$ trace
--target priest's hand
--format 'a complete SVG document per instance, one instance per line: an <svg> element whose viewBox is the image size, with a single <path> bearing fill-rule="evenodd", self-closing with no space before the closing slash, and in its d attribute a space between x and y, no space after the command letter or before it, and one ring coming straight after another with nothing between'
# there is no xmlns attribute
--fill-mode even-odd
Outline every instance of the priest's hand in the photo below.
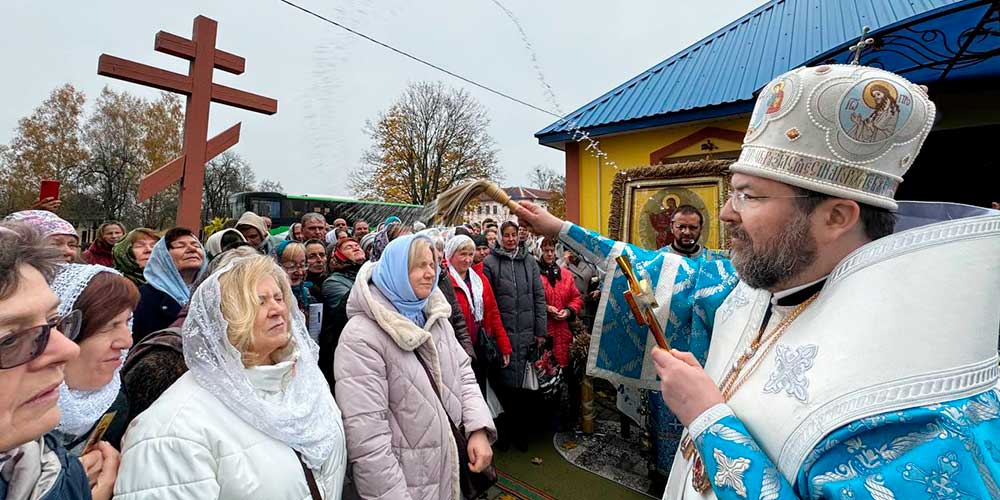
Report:
<svg viewBox="0 0 1000 500"><path fill-rule="evenodd" d="M563 221L551 214L543 207L527 201L521 201L519 209L515 211L519 224L526 226L529 231L547 238L557 238L563 226Z"/></svg>
<svg viewBox="0 0 1000 500"><path fill-rule="evenodd" d="M652 355L656 370L661 380L660 384L664 402L680 421L686 427L704 412L716 404L725 402L721 393L693 355L689 352L684 352L673 349L667 351L655 346Z"/></svg>

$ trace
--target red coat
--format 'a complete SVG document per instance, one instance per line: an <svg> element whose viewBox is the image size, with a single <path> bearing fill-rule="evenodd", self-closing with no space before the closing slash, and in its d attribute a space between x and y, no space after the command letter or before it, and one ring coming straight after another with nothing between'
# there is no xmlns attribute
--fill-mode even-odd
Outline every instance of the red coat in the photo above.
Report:
<svg viewBox="0 0 1000 500"><path fill-rule="evenodd" d="M91 244L87 251L83 252L82 258L86 263L91 264L102 265L108 267L113 267L113 259L112 250L110 246L102 240L98 239Z"/></svg>
<svg viewBox="0 0 1000 500"><path fill-rule="evenodd" d="M560 268L560 278L556 282L555 286L550 285L548 278L543 274L541 278L547 304L561 310L569 308L572 312L571 319L579 313L583 304L581 296L575 284L572 274L566 268ZM559 320L549 313L547 320L547 330L549 335L553 340L553 353L558 363L563 367L567 366L569 362L569 352L573 337L568 320Z"/></svg>
<svg viewBox="0 0 1000 500"><path fill-rule="evenodd" d="M495 339L499 350L502 355L509 355L513 352L511 345L500 316L498 307L489 281L483 276L482 272L476 272L483 283L483 298L484 302L483 319L480 324L487 333ZM475 322L469 300L462 288L453 276L449 273L455 292L456 300L461 308L469 329L470 338L475 346L478 334L472 327Z"/></svg>

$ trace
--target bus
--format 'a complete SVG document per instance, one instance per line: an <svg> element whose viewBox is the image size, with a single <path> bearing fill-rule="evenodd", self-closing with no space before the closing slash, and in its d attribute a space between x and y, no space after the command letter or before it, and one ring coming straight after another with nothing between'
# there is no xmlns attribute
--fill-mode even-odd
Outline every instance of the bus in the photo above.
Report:
<svg viewBox="0 0 1000 500"><path fill-rule="evenodd" d="M278 234L286 231L294 222L299 222L303 214L313 212L323 214L329 225L337 218L344 218L351 226L357 219L365 220L373 229L387 217L394 215L400 218L403 223L410 224L420 219L425 207L418 205L358 200L350 198L308 194L298 195L269 192L241 192L230 196L231 217L236 220L245 212L250 211L262 216L268 216L272 221L271 234Z"/></svg>

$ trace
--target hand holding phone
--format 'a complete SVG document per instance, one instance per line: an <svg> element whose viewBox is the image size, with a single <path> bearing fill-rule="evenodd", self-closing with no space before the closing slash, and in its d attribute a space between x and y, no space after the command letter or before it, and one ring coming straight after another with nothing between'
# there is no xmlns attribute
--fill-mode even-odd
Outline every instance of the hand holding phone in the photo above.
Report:
<svg viewBox="0 0 1000 500"><path fill-rule="evenodd" d="M59 200L60 182L52 180L42 180L40 188L39 198L31 207L32 209L45 210L53 212L57 211L61 205L61 200Z"/></svg>
<svg viewBox="0 0 1000 500"><path fill-rule="evenodd" d="M55 200L59 200L60 182L55 180L42 180L40 187L39 201L44 201L48 198Z"/></svg>

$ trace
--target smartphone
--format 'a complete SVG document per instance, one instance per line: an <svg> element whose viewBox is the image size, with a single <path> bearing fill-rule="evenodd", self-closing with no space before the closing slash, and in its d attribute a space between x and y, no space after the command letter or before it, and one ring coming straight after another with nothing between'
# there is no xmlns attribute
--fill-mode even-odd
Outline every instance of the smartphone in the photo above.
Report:
<svg viewBox="0 0 1000 500"><path fill-rule="evenodd" d="M39 200L43 200L47 198L59 199L60 186L60 182L55 180L42 180L40 188Z"/></svg>

